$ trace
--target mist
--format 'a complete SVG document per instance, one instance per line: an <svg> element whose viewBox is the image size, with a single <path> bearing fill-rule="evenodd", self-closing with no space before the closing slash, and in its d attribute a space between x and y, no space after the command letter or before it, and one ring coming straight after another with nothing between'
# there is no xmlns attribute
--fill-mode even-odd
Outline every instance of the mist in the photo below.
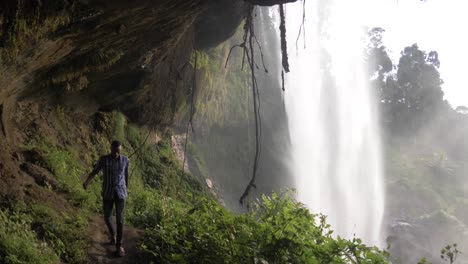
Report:
<svg viewBox="0 0 468 264"><path fill-rule="evenodd" d="M444 76L452 76L445 71L441 76L441 70L444 64L444 54L431 47L431 41L424 40L423 50L416 44L420 37L403 44L402 39L395 40L395 28L403 30L400 25L391 28L387 35L385 26L393 25L376 18L375 14L383 11L364 1L320 1L316 3L300 2L285 5L287 40L290 72L285 74L283 91L278 7L256 7L255 12L255 28L261 49L256 52L257 64L256 77L259 85L261 126L259 170L254 188L250 191L248 200L253 201L262 195L293 188L296 196L312 213L325 214L336 236L348 238L359 237L369 244L389 249L393 263L415 263L423 257L434 263L441 262L440 250L447 245L456 243L459 250L465 251L468 246L468 221L466 189L468 115L460 107L456 111L444 96ZM251 178L254 153L254 112L251 95L246 91L246 118L235 123L238 133L232 134L232 124L223 129L223 125L205 135L196 136L200 146L209 144L207 138L219 137L218 151L227 151L226 155L206 158L209 173L218 189L219 198L232 210L240 212L250 209L237 201ZM233 51L227 67L239 67L242 53ZM425 12L425 3L415 3L415 12ZM241 41L241 33L230 39L232 46ZM458 256L457 263L467 263L468 259L463 254ZM246 147L241 149L231 149L234 141ZM230 158L240 154L243 160ZM401 45L396 51L395 42ZM243 89L250 90L247 84Z"/></svg>

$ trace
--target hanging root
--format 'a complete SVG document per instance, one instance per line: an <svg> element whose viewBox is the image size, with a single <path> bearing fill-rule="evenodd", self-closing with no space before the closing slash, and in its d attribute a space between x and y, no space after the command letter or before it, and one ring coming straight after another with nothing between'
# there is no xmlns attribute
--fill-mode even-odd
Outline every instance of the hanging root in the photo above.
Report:
<svg viewBox="0 0 468 264"><path fill-rule="evenodd" d="M266 73L269 73L265 65L263 52L260 44L255 35L253 19L254 7L253 5L249 5L246 14L246 21L244 27L244 34L242 43L232 46L230 50L224 66L227 67L232 51L236 48L241 48L243 52L242 69L243 69L245 60L247 57L247 62L250 68L251 74L251 82L254 108L255 126L255 156L251 180L249 182L239 200L240 204L243 205L245 199L249 194L252 187L256 188L255 182L258 168L258 164L261 151L261 147L260 143L261 139L261 118L260 111L261 107L260 102L260 94L255 74L255 69L259 69L259 68L255 61L254 49L256 44L260 53L263 68ZM282 90L285 91L284 72L289 72L289 64L288 59L286 38L285 15L283 5L280 5L280 15L281 21L280 28L281 38L282 70L281 76L282 80Z"/></svg>
<svg viewBox="0 0 468 264"><path fill-rule="evenodd" d="M193 119L193 117L195 113L195 98L194 100L196 89L196 78L198 59L198 55L199 54L195 53L195 59L193 72L192 79L191 100L190 109L190 114L185 133L184 152L183 157L182 170L185 171L185 166L187 154L187 148L190 129L191 127L192 132L194 132ZM179 193L180 187L181 186L183 177L180 177L178 186L177 190L177 194Z"/></svg>
<svg viewBox="0 0 468 264"><path fill-rule="evenodd" d="M282 90L284 93L285 89L285 82L284 75L284 71L283 69L281 73L282 85Z"/></svg>
<svg viewBox="0 0 468 264"><path fill-rule="evenodd" d="M281 19L280 26L280 33L281 41L282 61L282 65L285 72L287 73L291 70L289 70L289 66L287 48L286 34L285 19L284 6L280 5L279 9L280 13L280 21Z"/></svg>
<svg viewBox="0 0 468 264"><path fill-rule="evenodd" d="M195 53L195 58L194 69L192 79L191 100L190 111L190 115L186 130L185 140L184 147L184 154L182 166L183 170L185 168L186 156L188 139L189 135L189 128L191 128L193 133L194 132L193 123L193 117L195 113L195 104L194 100L196 89L196 73L197 69L198 57L197 53Z"/></svg>
<svg viewBox="0 0 468 264"><path fill-rule="evenodd" d="M254 34L254 36L257 46L259 49L261 57L262 65L265 72L266 73L268 73L268 69L266 68L264 60L264 56L262 48L256 36ZM257 68L258 70L258 67Z"/></svg>
<svg viewBox="0 0 468 264"><path fill-rule="evenodd" d="M253 41L254 37L253 10L253 6L248 15L248 19L247 19L249 35L248 42L248 50L246 50L246 54L247 60L249 64L251 72L251 79L253 98L254 106L255 128L255 152L254 165L251 179L249 183L241 197L239 202L242 204L249 193L251 187L255 187L255 182L258 166L258 162L260 154L260 136L261 138L260 129L261 124L260 113L260 109L259 94L258 87L255 75L255 68L254 45Z"/></svg>
<svg viewBox="0 0 468 264"><path fill-rule="evenodd" d="M306 47L306 32L305 23L306 17L305 8L306 0L303 0L303 13L301 26L300 26L298 35L296 41L296 50L298 50L298 43L302 32L303 38L303 44L304 50Z"/></svg>
<svg viewBox="0 0 468 264"><path fill-rule="evenodd" d="M255 44L257 44L260 52L263 68L266 73L268 72L265 66L263 52L254 32L254 25L253 20L254 6L250 4L247 9L246 21L244 27L243 43L233 46L231 49L226 60L225 67L226 67L232 52L234 48L241 48L243 52L242 69L246 58L251 72L251 82L254 106L255 128L255 156L253 170L251 179L244 192L241 196L239 201L242 205L245 199L248 195L252 187L256 188L255 182L261 148L260 149L261 127L260 104L260 95L254 69L259 69L259 68L255 61L255 56L254 52Z"/></svg>

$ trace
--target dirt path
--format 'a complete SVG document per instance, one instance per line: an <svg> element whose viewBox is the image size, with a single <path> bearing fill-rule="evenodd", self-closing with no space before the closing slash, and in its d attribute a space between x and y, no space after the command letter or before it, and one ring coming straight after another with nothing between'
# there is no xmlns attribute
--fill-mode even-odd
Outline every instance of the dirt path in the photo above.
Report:
<svg viewBox="0 0 468 264"><path fill-rule="evenodd" d="M114 264L141 263L145 262L138 258L137 246L143 237L143 231L129 227L124 227L124 247L127 254L121 258L114 256L115 246L111 245L108 245L108 237L106 232L107 228L102 217L97 216L92 219L89 225L87 232L92 241L92 245L88 250L88 255L89 263L98 264L105 264L110 263Z"/></svg>

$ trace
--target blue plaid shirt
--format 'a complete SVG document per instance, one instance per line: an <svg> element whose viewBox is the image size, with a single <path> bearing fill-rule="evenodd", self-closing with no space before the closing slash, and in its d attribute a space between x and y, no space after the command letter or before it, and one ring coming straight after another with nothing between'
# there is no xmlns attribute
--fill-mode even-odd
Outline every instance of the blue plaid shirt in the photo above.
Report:
<svg viewBox="0 0 468 264"><path fill-rule="evenodd" d="M103 173L102 198L106 200L110 200L114 199L114 192L118 197L115 198L121 199L125 199L127 196L127 188L128 178L129 164L129 160L126 156L120 155L116 158L110 154L102 157L101 156L94 168L93 173L98 174L102 169Z"/></svg>

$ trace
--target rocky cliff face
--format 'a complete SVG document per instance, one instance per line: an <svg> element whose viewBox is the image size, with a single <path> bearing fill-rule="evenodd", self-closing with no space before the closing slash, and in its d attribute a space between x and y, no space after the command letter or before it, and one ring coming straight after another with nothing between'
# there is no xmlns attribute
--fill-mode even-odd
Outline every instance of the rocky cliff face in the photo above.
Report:
<svg viewBox="0 0 468 264"><path fill-rule="evenodd" d="M21 163L16 156L22 144L46 126L52 124L50 112L58 106L67 113L80 114L91 123L93 114L100 111L109 112L115 110L125 113L132 121L155 128L172 125L179 110L189 101L193 68L189 61L194 47L202 48L219 43L231 35L241 22L244 3L231 1L175 1L164 0L152 1L113 1L111 5L105 1L32 1L27 3L20 1L2 1L0 15L0 48L0 147L4 150L0 153L1 193L17 196L24 192L15 177L21 177L24 173L18 169ZM47 127L47 133L56 133L57 127ZM83 130L83 134L93 132Z"/></svg>
<svg viewBox="0 0 468 264"><path fill-rule="evenodd" d="M170 146L171 128L178 129L178 122L184 118L190 98L194 70L192 56L195 50L212 46L229 38L240 25L244 10L242 1L200 1L196 0L116 1L30 1L8 0L0 2L0 149L0 213L18 211L33 220L24 232L31 235L30 228L35 232L34 240L51 242L46 247L53 250L63 263L76 263L86 260L85 216L99 210L99 183L95 183L90 190L84 191L81 185L84 177L98 157L108 151L109 140L118 139L124 142L124 154L131 155L134 166L131 187L134 192L127 208L129 222L134 224L141 219L136 201L146 201L149 194L155 190L168 197L175 197L186 192L200 192L201 183L183 172L175 158ZM0 263L4 252L0 248Z"/></svg>
<svg viewBox="0 0 468 264"><path fill-rule="evenodd" d="M3 186L12 186L0 191L17 195L24 192L17 180L13 180L7 175L16 175L21 178L26 174L18 169L23 162L11 157L22 151L20 147L37 134L57 133L56 123L49 121L58 106L66 115L80 115L77 120L82 120L87 127L83 133L93 133L94 116L100 112L120 111L128 117L129 121L155 129L177 128L186 117L191 94L193 73L193 50L208 50L229 38L237 31L241 30L240 26L250 4L273 5L283 2L275 0L269 1L195 0L119 1L108 2L96 0L52 1L29 1L8 0L0 3L0 139L0 147L4 150L0 155ZM274 82L265 86L277 88L278 84ZM268 51L276 57L276 51ZM266 110L267 115L276 115Z"/></svg>

